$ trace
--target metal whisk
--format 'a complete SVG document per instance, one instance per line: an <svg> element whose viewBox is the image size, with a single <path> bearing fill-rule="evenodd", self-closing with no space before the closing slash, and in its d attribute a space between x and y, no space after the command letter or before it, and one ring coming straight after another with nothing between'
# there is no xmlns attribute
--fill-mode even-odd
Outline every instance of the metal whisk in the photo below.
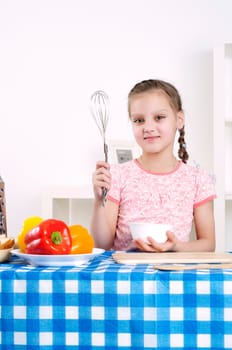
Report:
<svg viewBox="0 0 232 350"><path fill-rule="evenodd" d="M106 141L106 130L109 118L109 99L107 94L103 91L98 91L94 92L91 97L91 112L94 120L99 130L103 140L104 150L105 161L108 162L108 147ZM106 188L102 188L102 197L103 197L102 201L103 207L105 204L106 200L107 192Z"/></svg>

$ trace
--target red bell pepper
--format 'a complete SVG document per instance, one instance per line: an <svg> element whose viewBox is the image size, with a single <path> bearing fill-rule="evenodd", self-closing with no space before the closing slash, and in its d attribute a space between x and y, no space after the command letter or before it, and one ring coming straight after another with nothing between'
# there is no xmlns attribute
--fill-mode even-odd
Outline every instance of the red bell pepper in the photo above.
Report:
<svg viewBox="0 0 232 350"><path fill-rule="evenodd" d="M42 222L27 233L25 237L25 242L26 248L25 252L28 254L39 254L50 255L69 254L71 250L72 246L72 240L69 228L63 221L54 219L49 219Z"/></svg>

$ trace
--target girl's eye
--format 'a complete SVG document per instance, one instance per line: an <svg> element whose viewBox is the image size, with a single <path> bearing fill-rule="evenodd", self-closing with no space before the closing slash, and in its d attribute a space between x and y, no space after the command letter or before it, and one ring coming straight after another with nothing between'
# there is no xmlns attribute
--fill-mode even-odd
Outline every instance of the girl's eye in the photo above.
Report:
<svg viewBox="0 0 232 350"><path fill-rule="evenodd" d="M144 119L142 118L137 118L133 120L133 123L138 124L140 124L144 122Z"/></svg>
<svg viewBox="0 0 232 350"><path fill-rule="evenodd" d="M154 118L158 121L159 121L165 118L165 116L159 115Z"/></svg>

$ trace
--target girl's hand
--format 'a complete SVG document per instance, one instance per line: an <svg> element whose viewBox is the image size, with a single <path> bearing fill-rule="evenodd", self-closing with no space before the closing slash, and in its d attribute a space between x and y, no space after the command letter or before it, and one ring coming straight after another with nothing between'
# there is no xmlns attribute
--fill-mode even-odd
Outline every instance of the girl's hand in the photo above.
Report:
<svg viewBox="0 0 232 350"><path fill-rule="evenodd" d="M107 190L107 192L110 188L111 182L110 165L107 163L103 161L98 161L96 165L96 169L94 173L93 174L92 179L94 194L95 198L100 201L101 199L102 201L102 188L106 188Z"/></svg>
<svg viewBox="0 0 232 350"><path fill-rule="evenodd" d="M137 248L142 251L149 252L162 252L175 251L175 247L178 241L174 234L170 231L168 231L167 234L167 241L163 243L157 243L155 240L150 237L146 238L149 242L149 244L144 241L140 239L134 241Z"/></svg>

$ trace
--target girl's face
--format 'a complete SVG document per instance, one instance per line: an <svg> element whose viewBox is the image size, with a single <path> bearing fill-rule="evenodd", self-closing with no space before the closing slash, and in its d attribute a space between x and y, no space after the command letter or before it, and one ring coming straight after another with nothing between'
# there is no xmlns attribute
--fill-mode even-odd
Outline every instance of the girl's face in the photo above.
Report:
<svg viewBox="0 0 232 350"><path fill-rule="evenodd" d="M176 112L171 106L168 98L165 93L159 90L150 91L138 94L130 98L130 102L129 109L133 132L137 143L142 149L144 153L160 153L164 151L168 151L173 152L173 147L175 139L176 130L182 128L184 124L184 116L183 112Z"/></svg>

